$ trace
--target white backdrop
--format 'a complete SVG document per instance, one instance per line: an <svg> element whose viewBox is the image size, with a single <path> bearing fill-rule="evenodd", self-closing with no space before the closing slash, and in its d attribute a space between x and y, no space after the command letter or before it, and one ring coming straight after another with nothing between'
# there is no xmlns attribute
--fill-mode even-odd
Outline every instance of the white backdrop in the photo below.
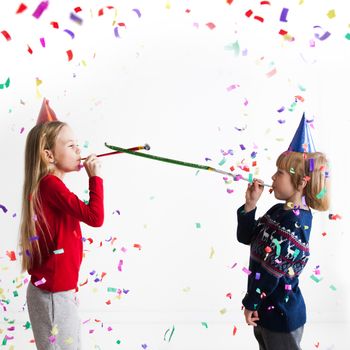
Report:
<svg viewBox="0 0 350 350"><path fill-rule="evenodd" d="M0 32L6 30L11 40L0 34L0 112L0 157L1 161L0 212L0 338L4 349L33 349L31 330L22 326L28 321L25 303L26 276L19 271L17 243L23 173L23 154L26 135L35 122L44 96L60 119L69 123L77 135L84 155L107 152L104 141L124 148L150 143L152 154L203 164L228 171L234 165L235 173L247 174L238 167L246 164L254 175L269 183L274 172L276 156L288 147L304 111L308 119L312 120L314 141L318 150L326 152L332 164L332 212L315 213L311 241L311 258L301 278L301 287L307 303L310 327L304 338L304 349L346 349L344 334L334 330L349 327L347 249L350 241L346 231L348 227L347 145L349 129L348 90L350 53L349 6L346 2L329 0L250 2L235 0L230 4L223 0L153 1L52 1L39 19L31 15L41 1L26 1L27 10L16 15L20 2L2 2L0 6ZM230 349L256 348L250 329L244 325L241 304L246 285L246 275L241 269L248 266L249 249L236 241L236 210L244 201L245 181L226 183L221 175L125 155L102 158L105 187L105 224L97 230L83 225L85 255L79 281L84 340L87 348L160 349ZM87 175L82 172L67 175L65 182L81 199L87 199ZM258 214L262 215L276 200L266 191L259 204ZM81 25L69 18L78 5L83 10L75 14L83 20ZM280 20L282 8L288 8L287 23ZM11 261L7 252L16 251L17 260ZM341 215L341 219L328 220L329 213ZM326 40L318 39L327 31L331 34ZM281 28L291 35L286 37L279 34ZM67 50L72 50L73 58L68 61ZM53 20L59 24L57 29L52 26ZM246 13L250 8L253 13L249 18ZM263 17L263 23L253 16ZM39 41L44 37L45 47Z"/></svg>

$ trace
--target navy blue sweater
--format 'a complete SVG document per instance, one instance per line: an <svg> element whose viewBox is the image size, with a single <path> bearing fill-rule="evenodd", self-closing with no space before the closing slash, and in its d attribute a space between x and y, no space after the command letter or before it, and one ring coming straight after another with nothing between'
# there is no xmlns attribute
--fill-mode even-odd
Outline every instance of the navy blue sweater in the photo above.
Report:
<svg viewBox="0 0 350 350"><path fill-rule="evenodd" d="M312 222L312 215L310 210L285 210L283 204L276 204L262 217L255 221L255 209L246 213L243 206L237 210L238 219L237 236L239 242L250 245L250 260L247 292L242 302L245 308L249 310L257 310L260 319L257 323L261 326L275 332L290 332L305 324L306 320L306 309L303 297L299 288L299 281L298 277L307 263L309 256L309 238Z"/></svg>

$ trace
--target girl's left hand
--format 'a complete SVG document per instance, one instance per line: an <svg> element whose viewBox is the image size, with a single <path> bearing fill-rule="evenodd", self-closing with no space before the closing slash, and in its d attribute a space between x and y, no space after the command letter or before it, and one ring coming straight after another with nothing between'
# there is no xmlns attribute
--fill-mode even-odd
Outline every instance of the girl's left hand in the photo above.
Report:
<svg viewBox="0 0 350 350"><path fill-rule="evenodd" d="M258 312L256 311L254 311L246 309L244 310L244 314L247 324L250 325L257 326L256 320L257 322L259 319Z"/></svg>

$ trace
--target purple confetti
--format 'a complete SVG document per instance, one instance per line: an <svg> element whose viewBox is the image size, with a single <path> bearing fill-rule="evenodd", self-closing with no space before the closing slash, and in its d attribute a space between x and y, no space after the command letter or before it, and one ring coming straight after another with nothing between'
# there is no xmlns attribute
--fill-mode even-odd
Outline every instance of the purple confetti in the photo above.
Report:
<svg viewBox="0 0 350 350"><path fill-rule="evenodd" d="M257 272L255 276L255 279L258 280L260 279L261 274Z"/></svg>
<svg viewBox="0 0 350 350"><path fill-rule="evenodd" d="M205 161L212 161L212 159L207 157L206 156Z"/></svg>
<svg viewBox="0 0 350 350"><path fill-rule="evenodd" d="M245 150L246 149L244 145L242 144L240 144L240 146L241 150Z"/></svg>
<svg viewBox="0 0 350 350"><path fill-rule="evenodd" d="M5 206L0 204L0 208L2 209L5 214L8 210Z"/></svg>
<svg viewBox="0 0 350 350"><path fill-rule="evenodd" d="M42 14L48 7L49 1L42 1L38 6L32 15L33 16L38 19L40 18Z"/></svg>
<svg viewBox="0 0 350 350"><path fill-rule="evenodd" d="M309 161L309 171L312 172L314 171L314 158L310 158Z"/></svg>
<svg viewBox="0 0 350 350"><path fill-rule="evenodd" d="M317 33L314 34L315 37L321 41L322 41L328 38L331 34L330 32L326 31L324 31L323 35L321 35ZM314 26L314 28L319 28L323 30L324 29L320 26Z"/></svg>
<svg viewBox="0 0 350 350"><path fill-rule="evenodd" d="M280 119L279 118L278 123L283 124L287 121Z"/></svg>
<svg viewBox="0 0 350 350"><path fill-rule="evenodd" d="M285 108L283 105L281 108L276 111L279 113L280 113L284 111L285 109Z"/></svg>
<svg viewBox="0 0 350 350"><path fill-rule="evenodd" d="M287 17L289 9L287 8L283 8L280 16L280 21L283 22L287 22Z"/></svg>
<svg viewBox="0 0 350 350"><path fill-rule="evenodd" d="M118 38L120 38L119 31L118 32L118 27L115 27L114 30L114 35Z"/></svg>
<svg viewBox="0 0 350 350"><path fill-rule="evenodd" d="M137 14L139 18L141 17L141 13L138 9L134 9L131 11L133 11Z"/></svg>
<svg viewBox="0 0 350 350"><path fill-rule="evenodd" d="M74 39L75 35L73 32L68 29L64 29L64 33L65 32L70 35L72 39Z"/></svg>
<svg viewBox="0 0 350 350"><path fill-rule="evenodd" d="M83 20L74 13L71 13L70 15L70 19L80 25L82 24Z"/></svg>

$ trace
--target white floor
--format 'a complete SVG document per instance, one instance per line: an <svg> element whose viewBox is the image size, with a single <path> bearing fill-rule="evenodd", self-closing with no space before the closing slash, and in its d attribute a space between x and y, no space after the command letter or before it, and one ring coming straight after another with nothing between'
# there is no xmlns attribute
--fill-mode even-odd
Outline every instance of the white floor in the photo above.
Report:
<svg viewBox="0 0 350 350"><path fill-rule="evenodd" d="M88 318L82 318L85 323L83 327L83 350L107 350L111 349L132 350L249 350L259 349L252 333L252 328L242 324L208 323L207 325L199 323L156 323L134 322L108 323L83 315ZM306 324L302 345L304 350L350 350L349 334L350 330L349 324ZM0 350L35 350L35 346L31 340L33 339L31 330L25 330L22 323L14 321L15 331L7 331L11 324L6 323L12 319L6 320L2 316L0 326ZM2 345L5 335L12 336L13 340L8 340L6 345ZM232 333L235 325L237 329L236 334ZM169 342L170 334L174 330Z"/></svg>

